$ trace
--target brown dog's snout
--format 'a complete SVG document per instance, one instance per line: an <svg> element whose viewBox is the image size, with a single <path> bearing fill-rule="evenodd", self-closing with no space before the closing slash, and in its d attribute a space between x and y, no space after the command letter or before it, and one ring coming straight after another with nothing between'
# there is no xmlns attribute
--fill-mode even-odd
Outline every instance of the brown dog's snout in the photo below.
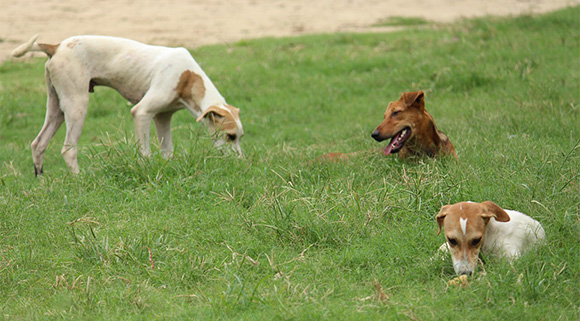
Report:
<svg viewBox="0 0 580 321"><path fill-rule="evenodd" d="M381 137L380 139L381 134L380 134L379 130L374 130L371 135L373 139L377 140L378 141L382 141Z"/></svg>

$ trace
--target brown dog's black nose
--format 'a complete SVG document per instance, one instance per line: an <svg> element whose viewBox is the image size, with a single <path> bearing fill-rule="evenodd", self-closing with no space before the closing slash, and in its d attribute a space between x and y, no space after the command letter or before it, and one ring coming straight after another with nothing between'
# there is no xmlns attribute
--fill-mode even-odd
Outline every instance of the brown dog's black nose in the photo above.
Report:
<svg viewBox="0 0 580 321"><path fill-rule="evenodd" d="M380 141L379 136L380 136L380 132L377 130L376 130L371 134L372 138L373 138L378 141Z"/></svg>

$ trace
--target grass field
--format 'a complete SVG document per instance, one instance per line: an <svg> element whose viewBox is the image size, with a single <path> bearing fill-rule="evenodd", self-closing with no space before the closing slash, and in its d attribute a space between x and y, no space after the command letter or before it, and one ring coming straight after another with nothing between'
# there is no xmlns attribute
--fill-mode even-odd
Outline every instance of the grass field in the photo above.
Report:
<svg viewBox="0 0 580 321"><path fill-rule="evenodd" d="M168 161L156 154L146 160L137 154L129 105L114 91L100 86L93 95L80 145L81 175L70 175L60 155L64 133L63 125L46 152L43 177L35 179L29 145L43 124L46 98L42 59L0 65L0 315L9 320L52 319L113 319L358 320L363 319L580 320L580 7L539 16L476 19L382 34L339 34L245 41L230 45L201 47L191 52L229 102L242 109L244 160L224 156L213 149L211 140L191 115L183 110L174 116L175 157ZM450 261L429 260L442 242L434 218L441 205L467 200L492 200L504 208L517 209L539 220L546 229L548 243L511 264L489 258L465 289L446 285L454 275ZM388 101L397 100L402 91L425 90L427 108L455 146L460 162L449 159L400 161L395 157L383 157L369 134L381 120ZM346 162L312 162L326 152L347 152L367 150Z"/></svg>

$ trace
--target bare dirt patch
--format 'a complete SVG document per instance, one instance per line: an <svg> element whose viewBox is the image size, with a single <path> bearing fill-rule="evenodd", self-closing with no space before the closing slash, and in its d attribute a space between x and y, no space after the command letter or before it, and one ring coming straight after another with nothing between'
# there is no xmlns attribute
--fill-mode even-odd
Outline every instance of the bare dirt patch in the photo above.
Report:
<svg viewBox="0 0 580 321"><path fill-rule="evenodd" d="M206 44L229 43L245 39L269 36L275 37L319 33L373 31L372 25L388 17L417 17L436 22L449 22L458 18L491 15L512 15L545 12L579 4L579 0L425 0L200 0L193 1L187 0L158 1L148 0L96 0L92 1L72 0L22 0L16 1L0 0L0 62L8 59L11 51L34 34L41 33L40 41L48 43L57 43L70 36L84 34L95 34L125 37L148 43L172 46L183 46L191 48Z"/></svg>

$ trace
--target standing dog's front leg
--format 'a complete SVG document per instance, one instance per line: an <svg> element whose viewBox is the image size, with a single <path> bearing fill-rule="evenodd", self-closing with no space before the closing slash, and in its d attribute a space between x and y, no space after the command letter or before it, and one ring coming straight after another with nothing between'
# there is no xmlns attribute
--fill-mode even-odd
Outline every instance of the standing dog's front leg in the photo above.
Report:
<svg viewBox="0 0 580 321"><path fill-rule="evenodd" d="M138 104L131 109L133 117L135 129L137 143L139 147L140 151L142 155L147 157L151 155L150 148L150 141L149 143L150 135L150 128L152 119L152 115L145 111L146 112L141 111L139 107L142 104Z"/></svg>
<svg viewBox="0 0 580 321"><path fill-rule="evenodd" d="M160 113L154 117L160 148L164 157L167 158L171 157L173 153L173 149L170 124L172 116L175 111L170 111L166 112Z"/></svg>
<svg viewBox="0 0 580 321"><path fill-rule="evenodd" d="M172 112L167 112L167 107L174 97L170 91L168 94L163 91L150 90L131 110L133 117L137 142L140 148L142 155L147 157L151 155L150 146L150 137L151 121L155 115L157 130L162 134L161 138L168 141L162 144L162 149L165 147L171 149L171 139L169 125Z"/></svg>

